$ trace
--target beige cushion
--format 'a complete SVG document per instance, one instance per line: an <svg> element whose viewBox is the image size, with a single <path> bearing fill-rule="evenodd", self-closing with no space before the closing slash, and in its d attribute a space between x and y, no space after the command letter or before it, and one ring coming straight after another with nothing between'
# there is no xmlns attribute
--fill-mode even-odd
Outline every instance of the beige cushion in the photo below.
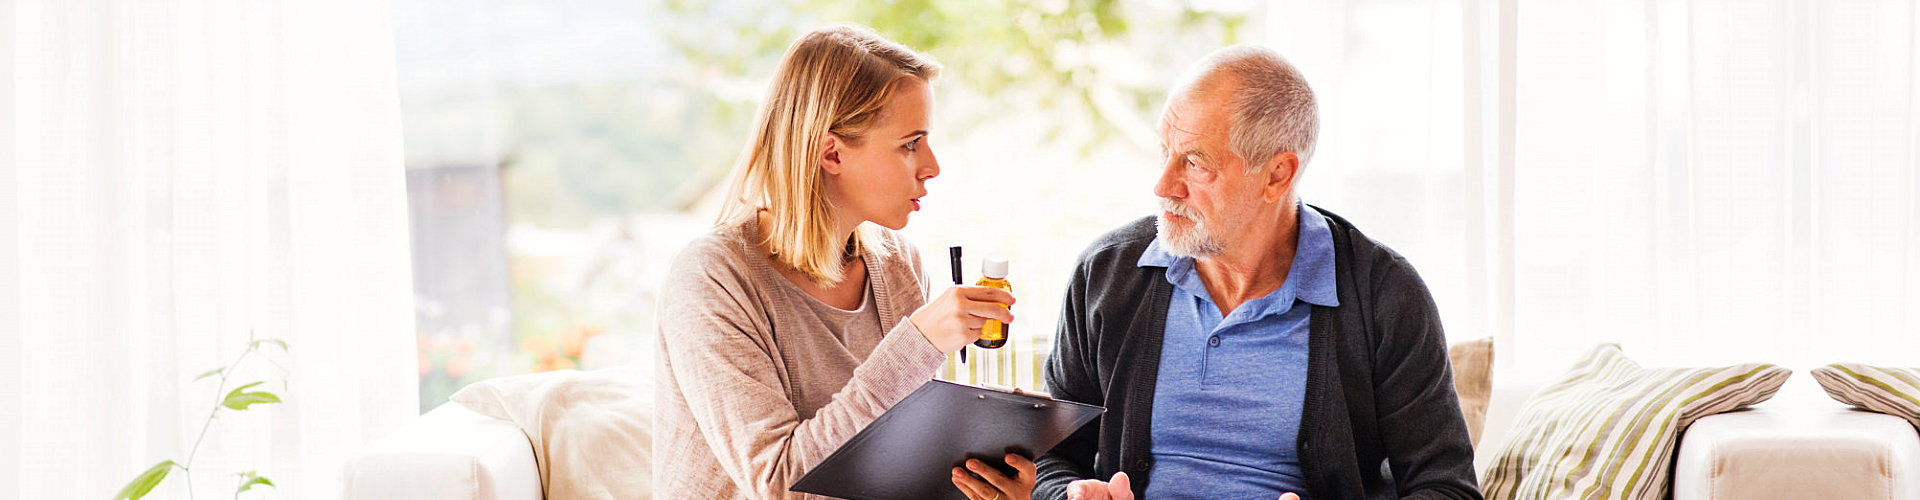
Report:
<svg viewBox="0 0 1920 500"><path fill-rule="evenodd" d="M1908 422L1898 417L1851 409L1822 396L1813 381L1802 378L1789 381L1779 396L1750 409L1703 417L1687 428L1682 438L1674 478L1674 500L1920 499L1920 436Z"/></svg>
<svg viewBox="0 0 1920 500"><path fill-rule="evenodd" d="M1698 418L1751 405L1770 398L1792 372L1770 364L1754 363L1712 368L1644 368L1627 358L1616 344L1598 345L1558 381L1545 387L1527 403L1506 443L1483 476L1483 492L1489 500L1555 498L1610 499L1661 499L1668 494L1672 462L1680 431Z"/></svg>
<svg viewBox="0 0 1920 500"><path fill-rule="evenodd" d="M1483 435L1485 421L1492 390L1491 371L1493 359L1493 338L1487 337L1451 344L1448 351L1454 386L1473 446L1477 448Z"/></svg>
<svg viewBox="0 0 1920 500"><path fill-rule="evenodd" d="M513 422L526 434L533 447L547 500L651 498L651 422L652 381L643 368L621 367L584 372L569 370L489 379L466 387L450 398L478 413Z"/></svg>
<svg viewBox="0 0 1920 500"><path fill-rule="evenodd" d="M1920 426L1920 369L1876 367L1857 363L1837 363L1814 369L1812 374L1829 396L1836 400L1872 411L1900 417L1916 426Z"/></svg>

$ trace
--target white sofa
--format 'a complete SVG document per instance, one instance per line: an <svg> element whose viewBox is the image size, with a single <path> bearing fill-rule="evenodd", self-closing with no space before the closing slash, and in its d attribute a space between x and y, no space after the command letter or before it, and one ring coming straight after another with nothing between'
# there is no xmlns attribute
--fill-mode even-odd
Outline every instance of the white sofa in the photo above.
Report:
<svg viewBox="0 0 1920 500"><path fill-rule="evenodd" d="M1901 418L1850 409L1825 397L1811 378L1797 373L1777 397L1750 410L1702 418L1684 433L1675 470L1674 500L1801 498L1876 498L1920 500L1920 436ZM515 425L447 403L427 413L401 431L373 445L348 463L345 473L346 499L422 499L541 500L541 478L528 437ZM1484 433L1476 450L1476 470L1483 470L1504 443L1526 400L1558 374L1495 370Z"/></svg>
<svg viewBox="0 0 1920 500"><path fill-rule="evenodd" d="M394 499L438 500L541 500L543 496L542 482L530 440L522 430L510 422L475 413L456 403L447 403L427 412L398 432L370 446L348 462L344 470L345 498L352 500Z"/></svg>
<svg viewBox="0 0 1920 500"><path fill-rule="evenodd" d="M1920 500L1920 436L1907 420L1894 416L1854 409L1823 394L1815 379L1802 373L1788 380L1776 397L1746 410L1703 417L1685 431L1677 456L1673 488L1673 500L1758 500L1814 498Z"/></svg>
<svg viewBox="0 0 1920 500"><path fill-rule="evenodd" d="M373 444L345 466L345 498L350 500L383 499L542 500L542 484L531 443L524 431L510 422L482 415L450 402L431 410L395 434ZM1496 373L1488 409L1486 430L1477 457L1477 465L1496 450L1520 408L1540 385L1538 376Z"/></svg>

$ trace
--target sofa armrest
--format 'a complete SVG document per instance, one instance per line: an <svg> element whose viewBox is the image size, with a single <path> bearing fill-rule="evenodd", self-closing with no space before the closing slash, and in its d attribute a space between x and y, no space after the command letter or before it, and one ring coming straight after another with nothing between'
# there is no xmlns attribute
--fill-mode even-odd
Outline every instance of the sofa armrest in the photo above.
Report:
<svg viewBox="0 0 1920 500"><path fill-rule="evenodd" d="M446 403L426 413L399 431L375 443L347 462L344 472L345 499L407 498L412 499L541 500L543 496L541 479L530 441L514 423L475 413L456 403Z"/></svg>
<svg viewBox="0 0 1920 500"><path fill-rule="evenodd" d="M1705 416L1686 429L1678 448L1672 498L1679 500L1826 498L1920 499L1920 439L1911 423L1899 417L1854 409L1825 397L1813 379L1790 380L1775 398L1745 410Z"/></svg>

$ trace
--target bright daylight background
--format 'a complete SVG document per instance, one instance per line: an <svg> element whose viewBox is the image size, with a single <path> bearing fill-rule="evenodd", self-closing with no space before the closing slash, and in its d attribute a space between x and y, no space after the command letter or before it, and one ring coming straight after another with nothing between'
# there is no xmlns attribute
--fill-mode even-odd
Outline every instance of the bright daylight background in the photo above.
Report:
<svg viewBox="0 0 1920 500"><path fill-rule="evenodd" d="M255 469L280 485L245 497L334 498L343 458L474 380L515 373L647 363L663 269L683 243L711 225L722 183L782 49L800 32L835 21L864 23L943 62L931 142L944 168L906 234L920 246L936 289L946 282L945 246L965 245L969 282L986 254L1008 255L1019 303L1013 351L1018 385L1035 388L1073 259L1096 235L1152 211L1157 145L1152 127L1168 83L1193 60L1226 43L1265 43L1297 63L1321 97L1321 145L1305 176L1303 198L1348 218L1413 261L1436 297L1451 341L1494 336L1502 369L1551 372L1595 342L1617 342L1650 365L1770 361L1802 369L1840 360L1920 366L1920 11L1912 0L1414 0L1138 1L358 0L317 4L231 0L11 0L0 4L0 336L0 498L103 498L158 460L184 460L219 392L254 379L286 400L216 420L190 474L201 497L230 495L235 472ZM241 354L250 335L287 340L230 371L234 384L192 378ZM182 481L168 479L159 495L185 499Z"/></svg>

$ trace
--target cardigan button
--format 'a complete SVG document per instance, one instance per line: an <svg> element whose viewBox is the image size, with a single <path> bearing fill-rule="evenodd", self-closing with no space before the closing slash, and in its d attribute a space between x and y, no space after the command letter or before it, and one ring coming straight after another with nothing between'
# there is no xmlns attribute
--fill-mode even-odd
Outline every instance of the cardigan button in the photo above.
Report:
<svg viewBox="0 0 1920 500"><path fill-rule="evenodd" d="M1152 460L1148 459L1138 459L1135 464L1135 469L1143 472L1148 471L1152 468L1153 464Z"/></svg>

